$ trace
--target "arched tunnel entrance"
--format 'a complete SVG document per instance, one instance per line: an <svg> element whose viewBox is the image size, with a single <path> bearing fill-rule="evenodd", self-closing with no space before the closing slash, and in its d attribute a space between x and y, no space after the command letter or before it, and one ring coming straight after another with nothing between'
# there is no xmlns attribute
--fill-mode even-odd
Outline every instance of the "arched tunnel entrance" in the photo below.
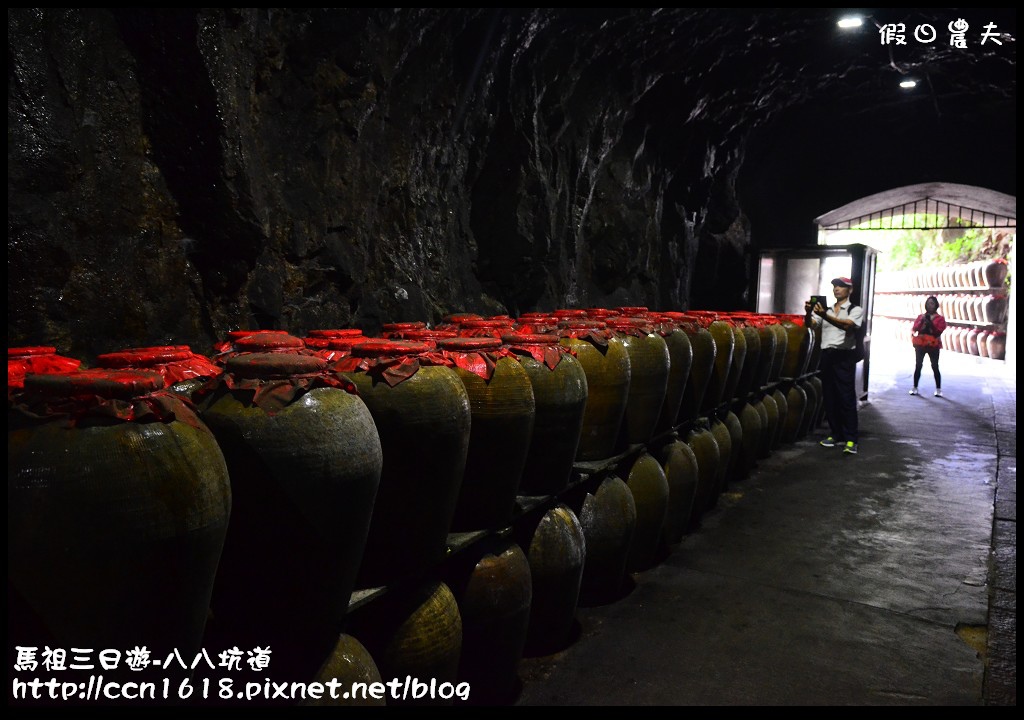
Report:
<svg viewBox="0 0 1024 720"><path fill-rule="evenodd" d="M923 310L925 298L935 296L948 325L942 339L946 357L959 354L958 360L973 360L978 373L986 373L993 363L1014 367L1016 352L1016 323L1013 299L1015 280L1016 197L976 186L937 182L904 186L861 198L816 218L819 245L830 246L862 243L877 251L874 284L872 336L875 363L891 353L897 363L910 345L911 323Z"/></svg>

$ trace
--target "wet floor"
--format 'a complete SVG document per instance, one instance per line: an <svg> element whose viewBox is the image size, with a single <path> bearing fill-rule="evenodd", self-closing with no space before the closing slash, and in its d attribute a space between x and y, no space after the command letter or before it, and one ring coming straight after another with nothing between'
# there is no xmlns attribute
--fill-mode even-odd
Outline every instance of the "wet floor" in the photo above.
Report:
<svg viewBox="0 0 1024 720"><path fill-rule="evenodd" d="M860 453L854 457L816 444L824 428L777 449L746 478L731 485L700 524L653 569L631 575L621 598L604 605L578 608L578 638L560 653L525 659L521 666L522 688L516 705L952 705L1015 704L1015 376L1003 363L943 353L944 398L934 398L928 368L918 397L908 396L914 355L899 348L873 348L869 402L860 409ZM1012 566L994 550L994 537L1006 557L1012 547ZM992 669L991 646L999 648L1001 664ZM992 703L985 688L995 682ZM990 624L1002 634L992 639Z"/></svg>

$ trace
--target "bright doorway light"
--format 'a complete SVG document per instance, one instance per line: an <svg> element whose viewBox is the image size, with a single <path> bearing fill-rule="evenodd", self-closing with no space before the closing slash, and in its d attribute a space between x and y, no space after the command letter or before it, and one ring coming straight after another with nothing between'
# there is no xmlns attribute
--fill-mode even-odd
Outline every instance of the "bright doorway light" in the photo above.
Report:
<svg viewBox="0 0 1024 720"><path fill-rule="evenodd" d="M838 27L845 29L860 27L863 23L862 17L857 16L850 16L839 19L838 23Z"/></svg>
<svg viewBox="0 0 1024 720"><path fill-rule="evenodd" d="M904 80L900 82L899 87L907 89L916 87L917 82L915 80L911 80L907 79L909 80Z"/></svg>

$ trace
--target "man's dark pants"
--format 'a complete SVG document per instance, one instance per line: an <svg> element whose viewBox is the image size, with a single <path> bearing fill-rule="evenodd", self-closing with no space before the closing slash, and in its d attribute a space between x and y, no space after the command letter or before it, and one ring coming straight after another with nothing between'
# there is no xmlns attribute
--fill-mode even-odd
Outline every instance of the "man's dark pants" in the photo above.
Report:
<svg viewBox="0 0 1024 720"><path fill-rule="evenodd" d="M837 441L849 441L858 442L858 423L856 390L855 386L856 364L853 358L853 351L825 349L822 353L820 365L820 377L823 387L824 412L830 429L830 435Z"/></svg>

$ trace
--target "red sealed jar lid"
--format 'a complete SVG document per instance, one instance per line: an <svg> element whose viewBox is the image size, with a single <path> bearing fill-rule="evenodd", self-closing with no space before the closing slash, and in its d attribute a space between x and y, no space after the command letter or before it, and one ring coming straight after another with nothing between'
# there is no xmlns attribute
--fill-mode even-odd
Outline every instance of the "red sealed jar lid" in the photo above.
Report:
<svg viewBox="0 0 1024 720"><path fill-rule="evenodd" d="M234 343L235 349L240 352L259 352L269 350L304 349L305 345L301 339L282 331L264 332L239 338Z"/></svg>
<svg viewBox="0 0 1024 720"><path fill-rule="evenodd" d="M550 314L560 319L575 318L585 319L588 315L587 311L583 309L557 309Z"/></svg>
<svg viewBox="0 0 1024 720"><path fill-rule="evenodd" d="M366 336L352 336L354 337L337 338L333 338L327 341L327 348L331 350L340 351L350 351L354 345L366 342L376 338L370 338Z"/></svg>
<svg viewBox="0 0 1024 720"><path fill-rule="evenodd" d="M458 331L452 330L448 330L423 328L421 329L403 330L386 333L388 338L433 343L440 339L453 338L459 337Z"/></svg>
<svg viewBox="0 0 1024 720"><path fill-rule="evenodd" d="M643 318L629 317L616 317L607 319L606 323L609 328L620 330L631 330L649 325L649 321Z"/></svg>
<svg viewBox="0 0 1024 720"><path fill-rule="evenodd" d="M316 336L310 336L303 339L305 346L308 348L319 351L342 347L349 350L353 344L369 338L362 334L362 330L355 330L350 333L341 334L341 331L318 331L322 333L339 333L330 335L323 334ZM339 347L332 346L332 343L339 343Z"/></svg>
<svg viewBox="0 0 1024 720"><path fill-rule="evenodd" d="M261 329L241 329L228 332L228 340L233 342L245 337L256 334L273 333L283 332L279 330Z"/></svg>
<svg viewBox="0 0 1024 720"><path fill-rule="evenodd" d="M419 321L410 321L408 322L402 322L386 323L382 325L382 332L388 333L398 331L424 329L427 327L425 322Z"/></svg>
<svg viewBox="0 0 1024 720"><path fill-rule="evenodd" d="M150 367L169 362L187 360L193 355L189 349L182 350L171 347L154 347L152 348L134 348L126 350L102 354L97 357L97 366L107 368Z"/></svg>
<svg viewBox="0 0 1024 720"><path fill-rule="evenodd" d="M548 333L510 333L502 336L502 341L507 344L512 345L534 345L555 344L559 344L559 336Z"/></svg>
<svg viewBox="0 0 1024 720"><path fill-rule="evenodd" d="M489 337L500 338L501 335L511 330L514 326L514 321L510 320L499 320L485 319L483 320L475 320L465 321L459 324L457 328L459 335L463 337Z"/></svg>
<svg viewBox="0 0 1024 720"><path fill-rule="evenodd" d="M97 397L126 400L157 391L165 386L164 378L157 372L139 369L102 369L96 368L65 374L28 374L25 378L25 389L52 398L84 398Z"/></svg>
<svg viewBox="0 0 1024 720"><path fill-rule="evenodd" d="M44 355L51 355L56 354L56 348L51 346L28 346L24 347L20 347L8 348L8 359Z"/></svg>
<svg viewBox="0 0 1024 720"><path fill-rule="evenodd" d="M624 306L615 309L621 314L629 316L644 315L650 312L648 307L644 306Z"/></svg>
<svg viewBox="0 0 1024 720"><path fill-rule="evenodd" d="M573 318L571 319L564 319L559 322L559 329L576 330L603 330L607 329L607 323L604 321L581 318L579 319Z"/></svg>
<svg viewBox="0 0 1024 720"><path fill-rule="evenodd" d="M490 329L493 328L506 328L511 326L515 322L510 318L489 318L491 319L468 320L459 323L461 327L469 329L484 328Z"/></svg>
<svg viewBox="0 0 1024 720"><path fill-rule="evenodd" d="M302 338L305 346L310 349L315 350L326 350L331 339L324 337L306 337Z"/></svg>
<svg viewBox="0 0 1024 720"><path fill-rule="evenodd" d="M121 350L121 352L168 352L183 351L191 353L192 351L190 346L186 345L167 345L165 346L154 346L132 347Z"/></svg>
<svg viewBox="0 0 1024 720"><path fill-rule="evenodd" d="M162 346L164 347L138 348L100 355L97 359L97 366L107 368L129 368L154 369L163 375L167 384L171 384L203 378L217 377L222 373L222 369L207 357L189 351L188 346Z"/></svg>
<svg viewBox="0 0 1024 720"><path fill-rule="evenodd" d="M345 328L341 329L317 329L311 330L306 334L311 338L320 338L329 339L333 338L356 337L363 335L363 330L356 328Z"/></svg>
<svg viewBox="0 0 1024 720"><path fill-rule="evenodd" d="M351 349L353 357L395 357L407 355L414 355L428 352L432 349L428 343L412 341L377 338L371 338L353 345Z"/></svg>
<svg viewBox="0 0 1024 720"><path fill-rule="evenodd" d="M438 340L437 344L440 349L459 352L475 352L496 350L502 348L502 342L499 338L493 337L460 337L456 338L447 338Z"/></svg>
<svg viewBox="0 0 1024 720"><path fill-rule="evenodd" d="M276 379L317 374L323 372L327 366L326 361L314 355L275 352L271 353L251 353L239 355L229 358L226 363L227 371L241 378L260 379Z"/></svg>
<svg viewBox="0 0 1024 720"><path fill-rule="evenodd" d="M8 389L21 389L24 385L24 379L27 374L56 374L74 372L78 371L82 363L78 359L61 356L56 353L56 348L49 346L28 346L8 348Z"/></svg>
<svg viewBox="0 0 1024 720"><path fill-rule="evenodd" d="M555 369L566 354L575 355L575 351L561 345L558 335L550 333L513 333L504 335L502 339L514 355L528 355L536 361L545 365L551 370Z"/></svg>
<svg viewBox="0 0 1024 720"><path fill-rule="evenodd" d="M661 314L665 317L674 322L683 324L684 323L689 325L690 329L694 329L701 328L706 329L713 320L713 318L695 313L689 312L682 312L668 311Z"/></svg>
<svg viewBox="0 0 1024 720"><path fill-rule="evenodd" d="M484 319L481 315L473 313L455 313L444 316L442 320L444 323L457 324L467 320L475 320Z"/></svg>

